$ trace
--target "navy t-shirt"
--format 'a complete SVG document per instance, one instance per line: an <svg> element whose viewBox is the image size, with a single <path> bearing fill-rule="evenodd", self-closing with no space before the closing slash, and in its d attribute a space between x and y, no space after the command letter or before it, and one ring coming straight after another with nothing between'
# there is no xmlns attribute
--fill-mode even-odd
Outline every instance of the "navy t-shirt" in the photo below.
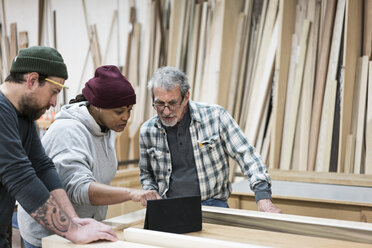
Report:
<svg viewBox="0 0 372 248"><path fill-rule="evenodd" d="M20 114L4 95L0 91L0 247L7 247L6 232L11 220L12 215L16 199L29 214L33 212L46 202L49 197L49 192L55 189L63 188L62 183L51 159L46 155L37 132L35 122L20 115Z"/></svg>

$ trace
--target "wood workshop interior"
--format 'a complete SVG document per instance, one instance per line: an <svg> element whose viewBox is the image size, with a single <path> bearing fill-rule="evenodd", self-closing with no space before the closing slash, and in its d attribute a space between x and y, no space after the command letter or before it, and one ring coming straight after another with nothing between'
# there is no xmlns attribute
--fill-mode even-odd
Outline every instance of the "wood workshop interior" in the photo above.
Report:
<svg viewBox="0 0 372 248"><path fill-rule="evenodd" d="M43 247L313 247L371 247L372 240L372 0L104 0L1 0L0 37L0 79L2 84L9 73L13 60L21 49L36 46L54 47L63 57L69 76L64 85L70 87L59 92L56 106L49 109L35 123L41 139L63 106L80 93L97 68L104 65L115 65L133 86L137 99L125 130L114 134L118 169L110 186L141 189L140 172L140 127L157 113L152 104L153 99L147 85L157 69L166 66L175 67L187 75L190 86L190 100L221 106L230 114L261 158L271 178L272 202L283 212L279 214L258 211L254 193L250 188L250 181L236 161L229 157L228 179L232 184L232 192L227 202L230 208L202 207L203 231L181 234L147 230L143 228L146 209L140 202L127 201L109 206L104 222L114 228L120 240L116 242L101 241L80 246L54 234L43 239ZM24 247L17 224L12 223L12 247Z"/></svg>

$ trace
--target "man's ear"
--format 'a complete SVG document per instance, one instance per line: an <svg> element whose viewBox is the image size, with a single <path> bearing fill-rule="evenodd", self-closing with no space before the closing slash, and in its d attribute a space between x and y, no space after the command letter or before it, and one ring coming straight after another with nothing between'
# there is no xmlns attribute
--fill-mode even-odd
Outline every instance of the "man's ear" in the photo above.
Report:
<svg viewBox="0 0 372 248"><path fill-rule="evenodd" d="M185 100L183 101L187 102L189 99L190 95L190 91L187 91L187 92L185 96Z"/></svg>
<svg viewBox="0 0 372 248"><path fill-rule="evenodd" d="M38 82L39 74L35 72L31 72L31 73L26 74L26 79L27 87L28 89L32 89L38 86Z"/></svg>

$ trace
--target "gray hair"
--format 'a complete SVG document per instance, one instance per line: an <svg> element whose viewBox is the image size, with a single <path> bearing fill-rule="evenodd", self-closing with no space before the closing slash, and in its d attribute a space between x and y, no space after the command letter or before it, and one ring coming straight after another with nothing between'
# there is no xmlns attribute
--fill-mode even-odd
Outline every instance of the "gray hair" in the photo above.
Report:
<svg viewBox="0 0 372 248"><path fill-rule="evenodd" d="M190 88L186 74L176 68L167 66L168 67L162 67L157 70L153 75L147 86L150 91L152 95L153 100L154 99L154 95L153 90L154 87L160 87L166 90L171 90L177 87L180 87L181 95L183 99Z"/></svg>

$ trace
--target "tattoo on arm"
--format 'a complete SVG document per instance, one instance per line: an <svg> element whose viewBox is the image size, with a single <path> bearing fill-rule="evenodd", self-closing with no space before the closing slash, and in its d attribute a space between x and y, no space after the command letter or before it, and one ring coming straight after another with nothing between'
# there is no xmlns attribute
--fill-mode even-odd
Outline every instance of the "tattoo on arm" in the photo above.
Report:
<svg viewBox="0 0 372 248"><path fill-rule="evenodd" d="M59 208L52 195L42 206L33 213L31 215L36 221L45 227L55 232L58 232L62 234L68 232L68 230L71 224L72 224L70 219L69 218L62 209Z"/></svg>

